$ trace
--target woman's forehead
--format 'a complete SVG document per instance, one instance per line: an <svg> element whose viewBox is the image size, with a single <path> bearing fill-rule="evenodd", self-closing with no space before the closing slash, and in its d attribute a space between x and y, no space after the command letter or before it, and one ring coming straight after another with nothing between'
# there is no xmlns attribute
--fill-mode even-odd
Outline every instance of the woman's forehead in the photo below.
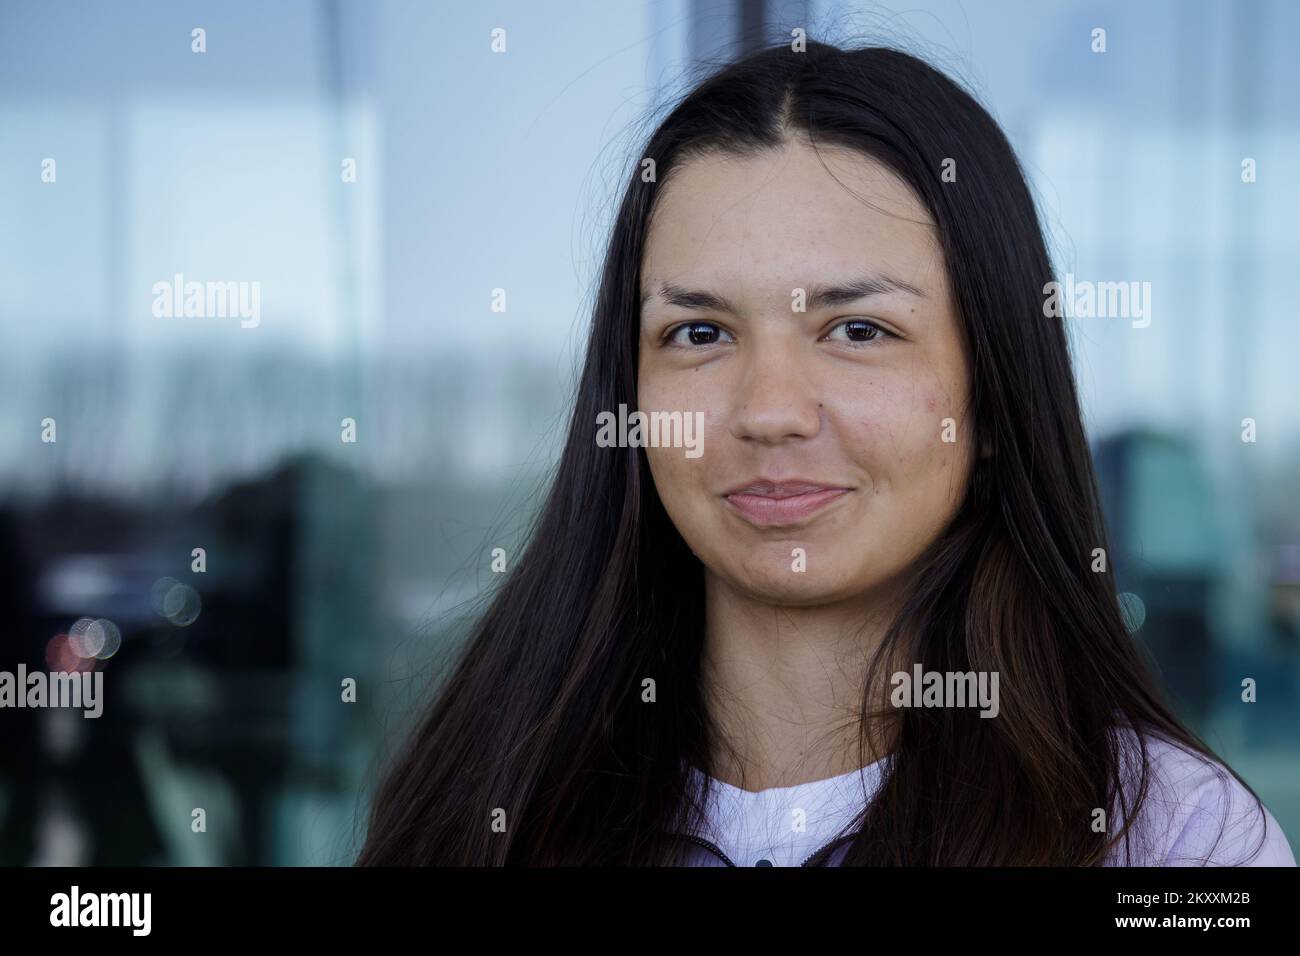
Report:
<svg viewBox="0 0 1300 956"><path fill-rule="evenodd" d="M729 210L738 215L798 216L801 210L816 210L818 217L833 216L841 225L856 213L933 227L933 220L923 202L903 179L880 160L849 148L791 144L745 156L713 152L693 157L670 173L658 197L651 231L665 212L688 223L715 219Z"/></svg>
<svg viewBox="0 0 1300 956"><path fill-rule="evenodd" d="M646 245L641 296L657 291L653 283L768 278L778 285L828 283L845 274L884 273L915 285L938 260L939 245L931 218L911 189L878 161L842 150L822 151L822 156L801 146L744 158L709 156L697 157L675 173L658 199Z"/></svg>

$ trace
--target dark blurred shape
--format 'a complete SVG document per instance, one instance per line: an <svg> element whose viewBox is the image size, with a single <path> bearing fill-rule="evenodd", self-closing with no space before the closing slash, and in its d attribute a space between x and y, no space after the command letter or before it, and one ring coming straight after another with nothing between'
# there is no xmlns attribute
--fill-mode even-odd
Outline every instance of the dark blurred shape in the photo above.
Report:
<svg viewBox="0 0 1300 956"><path fill-rule="evenodd" d="M1181 715L1195 725L1203 723L1215 698L1209 605L1212 583L1216 573L1214 557L1221 545L1215 533L1213 504L1202 468L1193 451L1175 438L1150 431L1129 431L1099 442L1094 456L1113 553L1108 556L1120 591L1138 595L1145 608L1145 620L1134 636L1147 647L1159 663L1160 674Z"/></svg>
<svg viewBox="0 0 1300 956"><path fill-rule="evenodd" d="M233 485L197 507L183 502L128 505L59 495L26 510L0 512L0 607L18 640L8 642L2 667L40 669L48 640L89 618L105 618L121 629L122 647L111 659L92 662L104 671L104 714L95 720L55 709L6 710L0 770L11 796L0 834L0 863L50 862L128 865L163 863L273 864L293 852L277 842L274 815L288 792L356 798L351 743L365 735L364 721L339 698L343 678L364 682L371 664L374 495L355 475L319 457L296 458L262 478ZM207 833L190 830L194 806L207 812ZM54 726L71 743L58 749L43 744ZM192 571L193 549L204 548L205 571ZM155 584L165 582L165 606L155 607Z"/></svg>

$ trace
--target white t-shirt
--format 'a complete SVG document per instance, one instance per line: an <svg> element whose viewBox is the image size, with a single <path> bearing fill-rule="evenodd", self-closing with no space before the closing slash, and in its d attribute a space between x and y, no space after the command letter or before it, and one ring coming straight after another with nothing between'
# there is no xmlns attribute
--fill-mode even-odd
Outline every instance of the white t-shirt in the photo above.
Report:
<svg viewBox="0 0 1300 956"><path fill-rule="evenodd" d="M1253 797L1220 765L1161 738L1147 736L1147 750L1154 774L1129 846L1133 866L1213 865L1296 866L1295 858L1285 835L1269 811L1258 807ZM879 762L838 776L787 787L751 792L714 779L710 786L706 824L696 835L717 846L735 866L798 866L853 824L854 819L877 791L889 757ZM727 866L713 850L696 845L687 861L690 866ZM1111 866L1128 866L1122 841L1105 863ZM689 770L697 788L704 775L694 767ZM830 854L830 864L838 864L842 849ZM1125 732L1130 746L1135 746L1135 734ZM1135 773L1136 757L1124 765Z"/></svg>

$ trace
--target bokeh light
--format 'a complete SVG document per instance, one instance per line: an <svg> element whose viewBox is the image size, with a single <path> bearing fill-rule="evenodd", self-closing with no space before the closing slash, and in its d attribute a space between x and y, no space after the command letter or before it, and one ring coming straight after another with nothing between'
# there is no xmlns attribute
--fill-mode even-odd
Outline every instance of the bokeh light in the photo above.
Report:
<svg viewBox="0 0 1300 956"><path fill-rule="evenodd" d="M97 657L104 646L106 638L105 628L97 620L85 617L76 621L68 631L68 643L73 652L83 659L93 658Z"/></svg>
<svg viewBox="0 0 1300 956"><path fill-rule="evenodd" d="M122 643L122 637L120 629L109 619L97 619L96 624L103 630L104 640L100 649L94 656L100 660L106 660L114 656L120 648Z"/></svg>
<svg viewBox="0 0 1300 956"><path fill-rule="evenodd" d="M45 650L45 659L47 666L51 672L65 672L69 673L93 670L95 665L94 659L87 659L78 654L71 642L68 634L61 633L55 635L47 644Z"/></svg>
<svg viewBox="0 0 1300 956"><path fill-rule="evenodd" d="M1126 626L1131 633L1137 632L1143 625L1146 619L1146 610L1144 602L1137 594L1130 592L1122 592L1118 595Z"/></svg>
<svg viewBox="0 0 1300 956"><path fill-rule="evenodd" d="M151 603L158 614L177 626L186 627L193 623L199 616L201 609L201 600L197 591L189 585L182 583L171 577L162 577L155 582L151 590Z"/></svg>

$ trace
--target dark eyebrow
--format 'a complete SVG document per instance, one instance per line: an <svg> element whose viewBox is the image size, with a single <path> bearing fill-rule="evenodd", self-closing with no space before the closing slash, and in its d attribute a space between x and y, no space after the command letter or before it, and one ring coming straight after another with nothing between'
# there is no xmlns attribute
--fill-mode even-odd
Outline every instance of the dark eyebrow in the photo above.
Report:
<svg viewBox="0 0 1300 956"><path fill-rule="evenodd" d="M807 305L810 310L842 305L873 296L901 293L921 298L926 298L924 293L910 284L886 275L875 275L858 279L842 285L822 286L813 286L807 290Z"/></svg>
<svg viewBox="0 0 1300 956"><path fill-rule="evenodd" d="M885 275L866 276L844 284L811 287L807 290L807 308L813 310L842 305L872 296L899 293L925 298L924 292L905 282ZM721 296L705 291L685 289L675 284L664 282L656 294L667 304L690 310L723 312L735 315L740 311ZM651 293L642 297L641 306L645 305L656 293Z"/></svg>
<svg viewBox="0 0 1300 956"><path fill-rule="evenodd" d="M711 311L724 312L734 315L739 314L739 310L722 297L705 291L689 290L665 281L661 286L657 294L667 304L681 308L700 311ZM652 292L642 297L641 303L642 307L657 293Z"/></svg>

